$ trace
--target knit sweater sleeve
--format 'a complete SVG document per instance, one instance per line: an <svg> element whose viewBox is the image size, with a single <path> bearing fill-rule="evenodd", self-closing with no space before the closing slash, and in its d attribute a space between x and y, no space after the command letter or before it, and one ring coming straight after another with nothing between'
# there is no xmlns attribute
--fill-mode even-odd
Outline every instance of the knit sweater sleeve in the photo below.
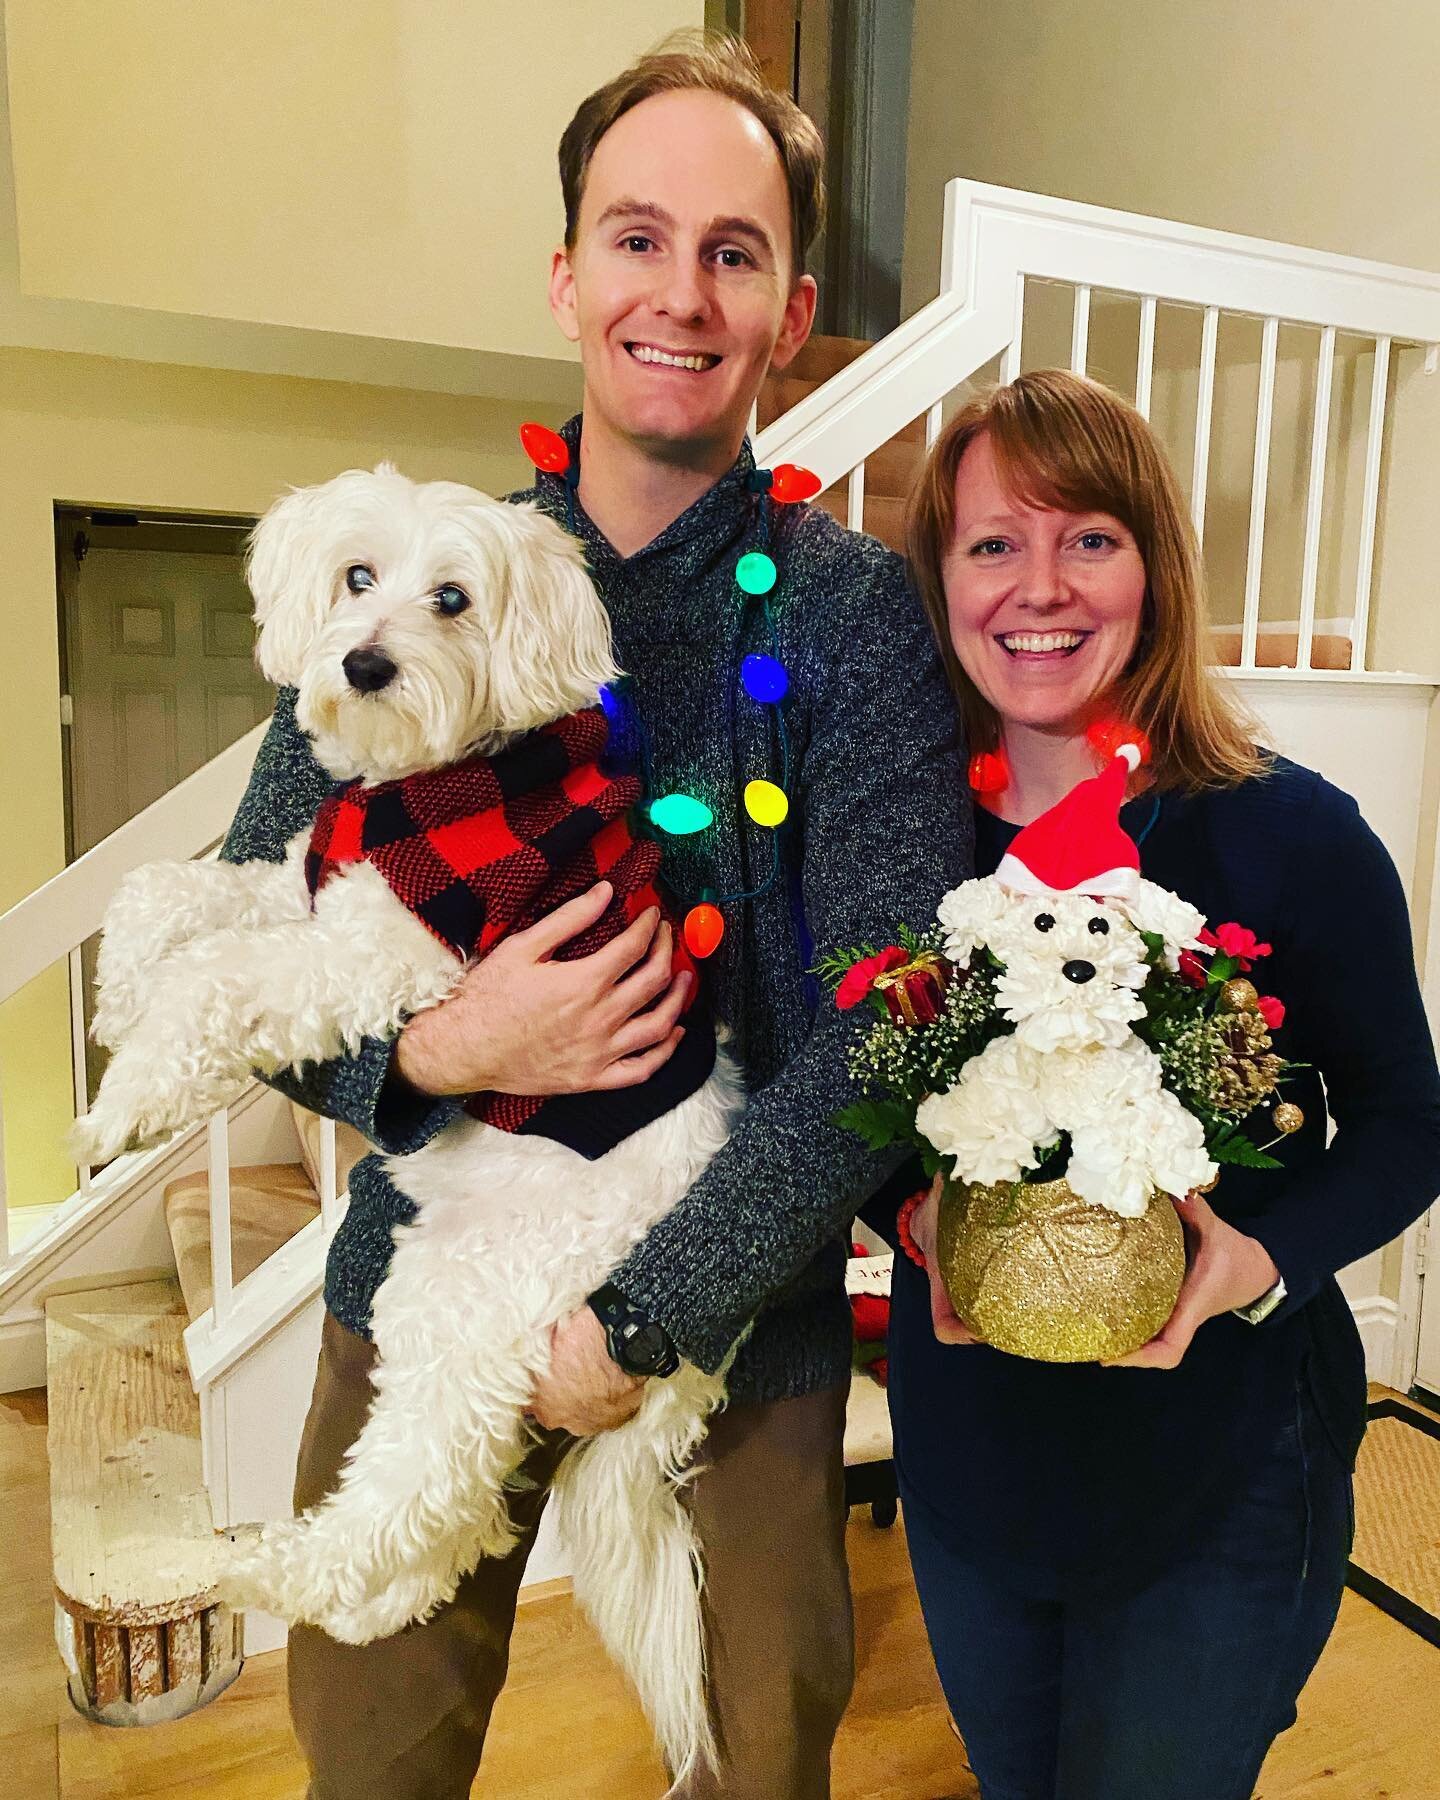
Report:
<svg viewBox="0 0 1440 1800"><path fill-rule="evenodd" d="M1410 925L1401 882L1390 857L1349 796L1319 780L1289 891L1291 917L1285 932L1288 1021L1297 1043L1313 1046L1335 1134L1318 1162L1279 1185L1273 1199L1242 1228L1265 1246L1282 1275L1289 1298L1271 1317L1276 1322L1309 1300L1326 1278L1395 1238L1440 1194L1440 1077L1416 973Z"/></svg>
<svg viewBox="0 0 1440 1800"><path fill-rule="evenodd" d="M458 1102L424 1096L404 1082L392 1068L395 1037L366 1039L356 1053L265 1078L271 1086L308 1109L349 1124L380 1149L391 1154L405 1154L418 1149L458 1114ZM307 738L296 720L296 690L282 687L245 793L220 852L223 860L234 863L255 860L281 862L289 841L310 823L333 783L314 758Z"/></svg>
<svg viewBox="0 0 1440 1800"><path fill-rule="evenodd" d="M800 833L803 904L816 955L857 942L891 942L898 922L927 922L944 891L972 872L973 840L964 789L955 709L921 608L906 588L898 559L887 559L866 582L832 599L810 731L793 787L795 829ZM685 1358L712 1372L763 1304L840 1232L894 1159L880 1159L830 1119L855 1096L846 1068L844 1015L823 999L800 1051L769 1085L752 1095L735 1133L676 1207L650 1232L612 1278L626 1297L665 1327Z"/></svg>

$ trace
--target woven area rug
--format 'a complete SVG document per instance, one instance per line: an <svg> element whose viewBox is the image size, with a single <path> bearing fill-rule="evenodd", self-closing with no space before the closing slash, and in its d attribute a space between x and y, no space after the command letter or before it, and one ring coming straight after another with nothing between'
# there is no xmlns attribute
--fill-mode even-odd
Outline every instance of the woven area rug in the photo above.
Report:
<svg viewBox="0 0 1440 1800"><path fill-rule="evenodd" d="M1352 1589L1431 1643L1440 1648L1440 1421L1396 1399L1374 1401L1355 1476L1357 1527L1347 1583Z"/></svg>

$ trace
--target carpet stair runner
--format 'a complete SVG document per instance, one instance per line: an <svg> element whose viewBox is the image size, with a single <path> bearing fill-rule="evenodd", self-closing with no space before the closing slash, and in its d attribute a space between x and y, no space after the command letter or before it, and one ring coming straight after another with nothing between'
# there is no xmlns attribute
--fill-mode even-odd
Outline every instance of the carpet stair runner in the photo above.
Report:
<svg viewBox="0 0 1440 1800"><path fill-rule="evenodd" d="M204 1172L182 1177L166 1187L164 1205L176 1261L176 1276L50 1297L46 1304L52 1532L59 1642L76 1708L102 1722L125 1725L157 1723L182 1716L220 1693L240 1670L243 1622L213 1598L215 1530L202 1472L200 1411L185 1358L183 1331L211 1307L209 1184ZM319 1119L294 1108L302 1161L231 1169L232 1277L237 1284L318 1216ZM341 1190L365 1145L343 1126L337 1133L337 1180Z"/></svg>

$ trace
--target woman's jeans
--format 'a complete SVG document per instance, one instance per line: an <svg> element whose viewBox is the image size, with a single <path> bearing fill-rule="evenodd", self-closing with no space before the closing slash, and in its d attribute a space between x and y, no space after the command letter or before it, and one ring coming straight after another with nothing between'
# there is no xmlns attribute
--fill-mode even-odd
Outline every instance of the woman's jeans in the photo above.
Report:
<svg viewBox="0 0 1440 1800"><path fill-rule="evenodd" d="M1270 1742L1296 1719L1295 1701L1317 1660L1337 1617L1353 1530L1350 1476L1324 1433L1302 1380L1294 1411L1273 1442L1261 1448L1237 1495L1175 1563L1136 1594L1074 1602L1033 1599L946 1545L920 1500L907 1505L905 1520L911 1558L940 1681L985 1800L1249 1800Z"/></svg>

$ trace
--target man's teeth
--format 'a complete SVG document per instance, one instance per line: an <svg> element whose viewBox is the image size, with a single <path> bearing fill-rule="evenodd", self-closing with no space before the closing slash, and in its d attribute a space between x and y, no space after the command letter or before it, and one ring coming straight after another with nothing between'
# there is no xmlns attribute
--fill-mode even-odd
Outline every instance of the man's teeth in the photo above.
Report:
<svg viewBox="0 0 1440 1800"><path fill-rule="evenodd" d="M631 354L638 360L645 363L655 363L699 372L707 369L719 361L718 357L698 354L677 355L647 345L631 345Z"/></svg>
<svg viewBox="0 0 1440 1800"><path fill-rule="evenodd" d="M1084 640L1084 633L1055 632L1043 634L1034 633L1022 634L1018 633L1002 635L1000 641L1007 651L1014 652L1043 653L1077 648Z"/></svg>

